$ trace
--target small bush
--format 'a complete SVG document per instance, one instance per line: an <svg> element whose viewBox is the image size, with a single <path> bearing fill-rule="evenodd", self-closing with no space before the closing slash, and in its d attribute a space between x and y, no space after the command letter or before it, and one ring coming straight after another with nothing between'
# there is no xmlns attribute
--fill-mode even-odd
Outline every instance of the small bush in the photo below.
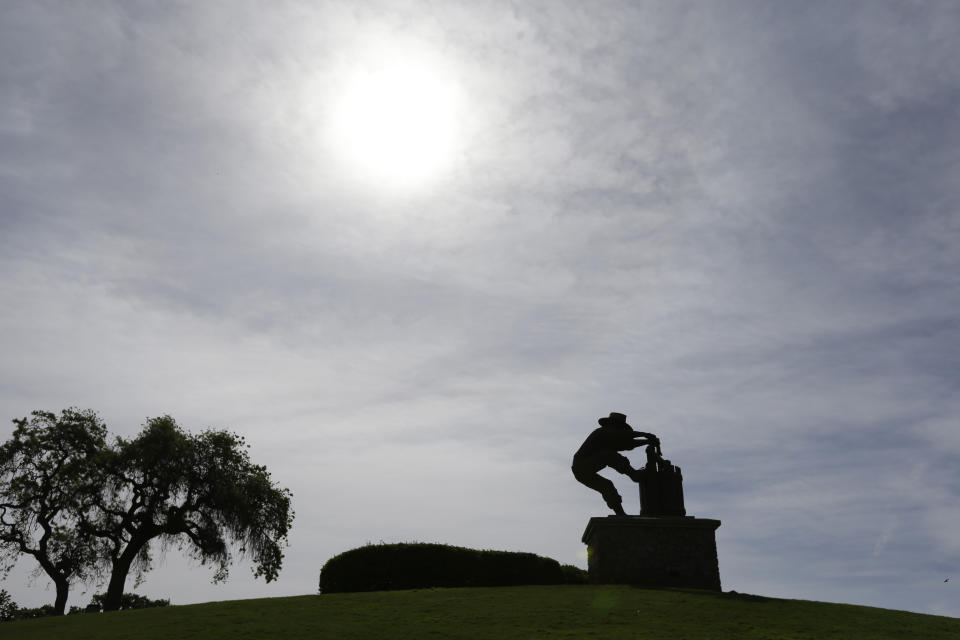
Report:
<svg viewBox="0 0 960 640"><path fill-rule="evenodd" d="M439 544L417 543L368 545L342 553L328 560L321 570L319 585L321 593L391 590L438 587L504 586L566 583L573 574L563 569L557 561L530 553L478 550Z"/></svg>
<svg viewBox="0 0 960 640"><path fill-rule="evenodd" d="M121 597L120 609L123 610L148 608L169 606L170 602L169 599L152 600L144 596L133 593L124 593ZM106 594L100 593L93 596L87 610L88 611L95 606L102 611Z"/></svg>
<svg viewBox="0 0 960 640"><path fill-rule="evenodd" d="M19 620L24 619L31 619L57 615L56 614L54 605L43 605L36 608L21 608L17 609L16 615L15 619Z"/></svg>
<svg viewBox="0 0 960 640"><path fill-rule="evenodd" d="M0 621L11 621L17 618L18 607L8 592L4 589L0 589Z"/></svg>
<svg viewBox="0 0 960 640"><path fill-rule="evenodd" d="M575 566L567 564L565 564L560 566L564 577L564 582L567 584L588 584L588 572Z"/></svg>

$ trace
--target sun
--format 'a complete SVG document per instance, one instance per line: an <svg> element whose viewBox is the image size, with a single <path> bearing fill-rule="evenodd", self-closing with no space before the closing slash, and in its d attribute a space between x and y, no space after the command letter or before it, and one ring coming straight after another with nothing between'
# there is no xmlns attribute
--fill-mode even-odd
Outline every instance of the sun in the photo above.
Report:
<svg viewBox="0 0 960 640"><path fill-rule="evenodd" d="M458 100L454 85L437 72L420 65L388 64L355 73L347 83L333 110L332 131L338 153L359 177L395 186L414 186L423 184L439 176L452 159L455 143Z"/></svg>

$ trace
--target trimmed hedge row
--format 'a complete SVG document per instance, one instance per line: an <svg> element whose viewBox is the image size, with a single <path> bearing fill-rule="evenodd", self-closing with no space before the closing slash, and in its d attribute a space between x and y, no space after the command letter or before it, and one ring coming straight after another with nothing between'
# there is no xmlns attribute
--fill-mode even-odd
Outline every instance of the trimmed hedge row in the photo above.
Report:
<svg viewBox="0 0 960 640"><path fill-rule="evenodd" d="M505 586L543 584L586 583L586 572L570 565L561 565L555 560L529 553L481 550L430 543L398 543L392 544L366 545L337 555L327 561L322 568L319 583L320 593L390 590L438 587Z"/></svg>

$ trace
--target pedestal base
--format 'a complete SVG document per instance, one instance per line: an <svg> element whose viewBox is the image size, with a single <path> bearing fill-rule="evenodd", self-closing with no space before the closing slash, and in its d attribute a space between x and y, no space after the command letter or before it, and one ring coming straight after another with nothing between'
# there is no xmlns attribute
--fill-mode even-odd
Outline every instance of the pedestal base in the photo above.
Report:
<svg viewBox="0 0 960 640"><path fill-rule="evenodd" d="M714 590L721 590L715 536L715 531L722 524L719 520L678 517L609 516L591 518L581 540L588 545L588 572L590 582L596 584L628 584L663 587L681 587Z"/></svg>

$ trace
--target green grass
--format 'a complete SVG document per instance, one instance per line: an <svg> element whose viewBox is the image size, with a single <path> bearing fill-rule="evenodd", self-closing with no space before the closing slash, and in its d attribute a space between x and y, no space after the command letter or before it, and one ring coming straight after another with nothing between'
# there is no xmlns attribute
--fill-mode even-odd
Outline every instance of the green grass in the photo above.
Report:
<svg viewBox="0 0 960 640"><path fill-rule="evenodd" d="M469 638L497 640L552 638L643 639L817 640L960 639L960 619L865 607L697 591L644 589L622 586L564 585L490 588L468 588L333 594L223 602L0 623L0 639L138 640L221 639L394 639Z"/></svg>

